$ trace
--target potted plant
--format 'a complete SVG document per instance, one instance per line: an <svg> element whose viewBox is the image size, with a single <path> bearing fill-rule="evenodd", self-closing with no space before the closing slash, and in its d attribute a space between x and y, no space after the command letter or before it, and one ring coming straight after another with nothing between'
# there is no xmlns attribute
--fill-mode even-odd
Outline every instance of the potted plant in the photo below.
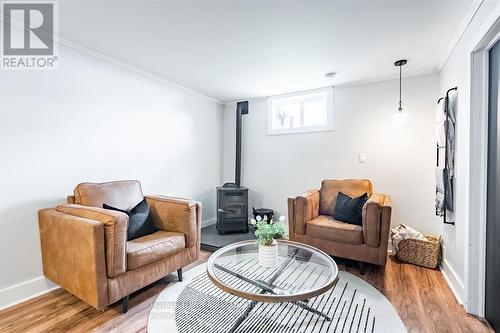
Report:
<svg viewBox="0 0 500 333"><path fill-rule="evenodd" d="M255 233L259 247L259 253L258 257L260 265L264 267L272 267L278 264L278 242L274 239L283 237L285 234L285 228L283 223L285 219L284 215L279 218L279 222L274 223L273 219L269 220L265 215L263 219L259 216L255 219L251 219L251 224L256 227Z"/></svg>
<svg viewBox="0 0 500 333"><path fill-rule="evenodd" d="M285 122L285 120L288 115L287 113L282 111L278 111L276 115L276 116L278 119L281 127L283 127Z"/></svg>

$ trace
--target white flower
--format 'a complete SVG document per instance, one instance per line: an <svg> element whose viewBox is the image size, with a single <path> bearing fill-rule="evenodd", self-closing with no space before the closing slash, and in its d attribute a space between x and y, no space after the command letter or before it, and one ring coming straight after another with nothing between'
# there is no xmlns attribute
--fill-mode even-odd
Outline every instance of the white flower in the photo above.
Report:
<svg viewBox="0 0 500 333"><path fill-rule="evenodd" d="M285 222L286 219L285 216L284 217L283 215L279 217L279 221L282 223Z"/></svg>
<svg viewBox="0 0 500 333"><path fill-rule="evenodd" d="M266 221L268 220L267 215L264 215L264 216L263 220Z"/></svg>
<svg viewBox="0 0 500 333"><path fill-rule="evenodd" d="M252 225L256 225L257 221L255 219L251 219L250 222Z"/></svg>
<svg viewBox="0 0 500 333"><path fill-rule="evenodd" d="M260 215L257 215L256 219L259 223L262 219Z"/></svg>

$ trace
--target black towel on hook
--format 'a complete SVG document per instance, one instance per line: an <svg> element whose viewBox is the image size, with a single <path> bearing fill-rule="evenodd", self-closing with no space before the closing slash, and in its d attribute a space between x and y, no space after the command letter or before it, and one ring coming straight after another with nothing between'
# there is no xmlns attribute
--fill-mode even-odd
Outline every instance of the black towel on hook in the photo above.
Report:
<svg viewBox="0 0 500 333"><path fill-rule="evenodd" d="M455 139L456 135L455 130L456 122L455 111L453 106L449 97L447 97L446 100L446 106L445 104L446 109L445 113L446 113L445 125L446 129L446 151L447 149L446 155L447 157L446 166L449 171L449 176L452 177L454 176L454 167L455 163L454 159L455 155Z"/></svg>
<svg viewBox="0 0 500 333"><path fill-rule="evenodd" d="M453 212L453 176L450 176L449 171L448 169L444 169L443 172L443 177L444 189L446 193L445 198L445 209L451 212Z"/></svg>
<svg viewBox="0 0 500 333"><path fill-rule="evenodd" d="M454 194L453 187L454 170L455 140L456 136L455 127L456 122L455 112L454 108L448 95L445 99L445 111L446 117L445 121L446 139L446 154L445 167L443 171L444 184L445 190L445 206L448 211L453 212L454 210L453 200Z"/></svg>

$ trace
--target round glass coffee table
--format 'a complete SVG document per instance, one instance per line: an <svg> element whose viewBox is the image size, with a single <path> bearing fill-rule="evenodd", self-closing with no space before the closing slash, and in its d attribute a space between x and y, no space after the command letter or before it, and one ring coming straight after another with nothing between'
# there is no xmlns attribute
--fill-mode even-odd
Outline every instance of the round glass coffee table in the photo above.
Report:
<svg viewBox="0 0 500 333"><path fill-rule="evenodd" d="M232 244L222 248L212 254L207 263L207 272L210 279L217 287L233 295L252 301L245 311L236 321L230 332L234 332L246 318L258 302L289 302L326 319L331 320L327 315L309 306L308 300L324 293L333 287L338 278L338 268L334 260L324 252L311 246L291 241L278 240L278 264L274 267L262 267L258 261L258 245L256 241L245 241Z"/></svg>

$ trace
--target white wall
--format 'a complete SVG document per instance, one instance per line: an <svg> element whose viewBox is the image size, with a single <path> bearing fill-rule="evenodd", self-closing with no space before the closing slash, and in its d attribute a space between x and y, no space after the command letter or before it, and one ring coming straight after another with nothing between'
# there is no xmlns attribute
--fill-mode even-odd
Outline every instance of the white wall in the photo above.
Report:
<svg viewBox="0 0 500 333"><path fill-rule="evenodd" d="M203 202L203 220L214 219L215 196L214 191L216 185L220 184L222 107L213 100L147 74L130 71L66 47L61 47L59 69L54 71L1 71L0 76L1 93L0 116L0 186L0 307L45 290L53 286L41 277L42 273L37 216L37 210L65 202L66 195L71 194L75 185L84 181L105 181L123 179L139 179L145 194L162 194L192 198Z"/></svg>
<svg viewBox="0 0 500 333"><path fill-rule="evenodd" d="M443 235L444 244L443 251L444 257L443 272L459 301L468 309L466 289L467 269L469 214L469 191L470 133L470 121L471 117L470 102L470 65L472 42L477 39L477 34L488 16L493 12L493 8L498 4L498 0L487 0L483 3L457 45L445 63L440 74L440 93L442 97L450 87L458 86L458 93L453 97L456 104L457 123L456 127L457 139L456 144L455 209L455 226L444 226Z"/></svg>
<svg viewBox="0 0 500 333"><path fill-rule="evenodd" d="M286 198L312 188L319 188L322 179L357 178L367 178L372 180L375 191L393 195L393 225L405 223L427 234L441 234L442 225L434 215L435 181L434 174L435 158L434 113L438 96L439 82L437 73L403 79L403 100L405 109L412 115L410 121L403 126L395 126L389 119L396 112L398 99L398 79L334 89L334 131L267 136L267 102L266 98L250 100L249 113L243 117L242 184L250 188L250 205L275 209L280 214L287 215ZM235 103L228 103L224 109L223 152L223 180L228 181L234 180L234 145ZM363 164L358 163L358 153L365 153L368 161Z"/></svg>

